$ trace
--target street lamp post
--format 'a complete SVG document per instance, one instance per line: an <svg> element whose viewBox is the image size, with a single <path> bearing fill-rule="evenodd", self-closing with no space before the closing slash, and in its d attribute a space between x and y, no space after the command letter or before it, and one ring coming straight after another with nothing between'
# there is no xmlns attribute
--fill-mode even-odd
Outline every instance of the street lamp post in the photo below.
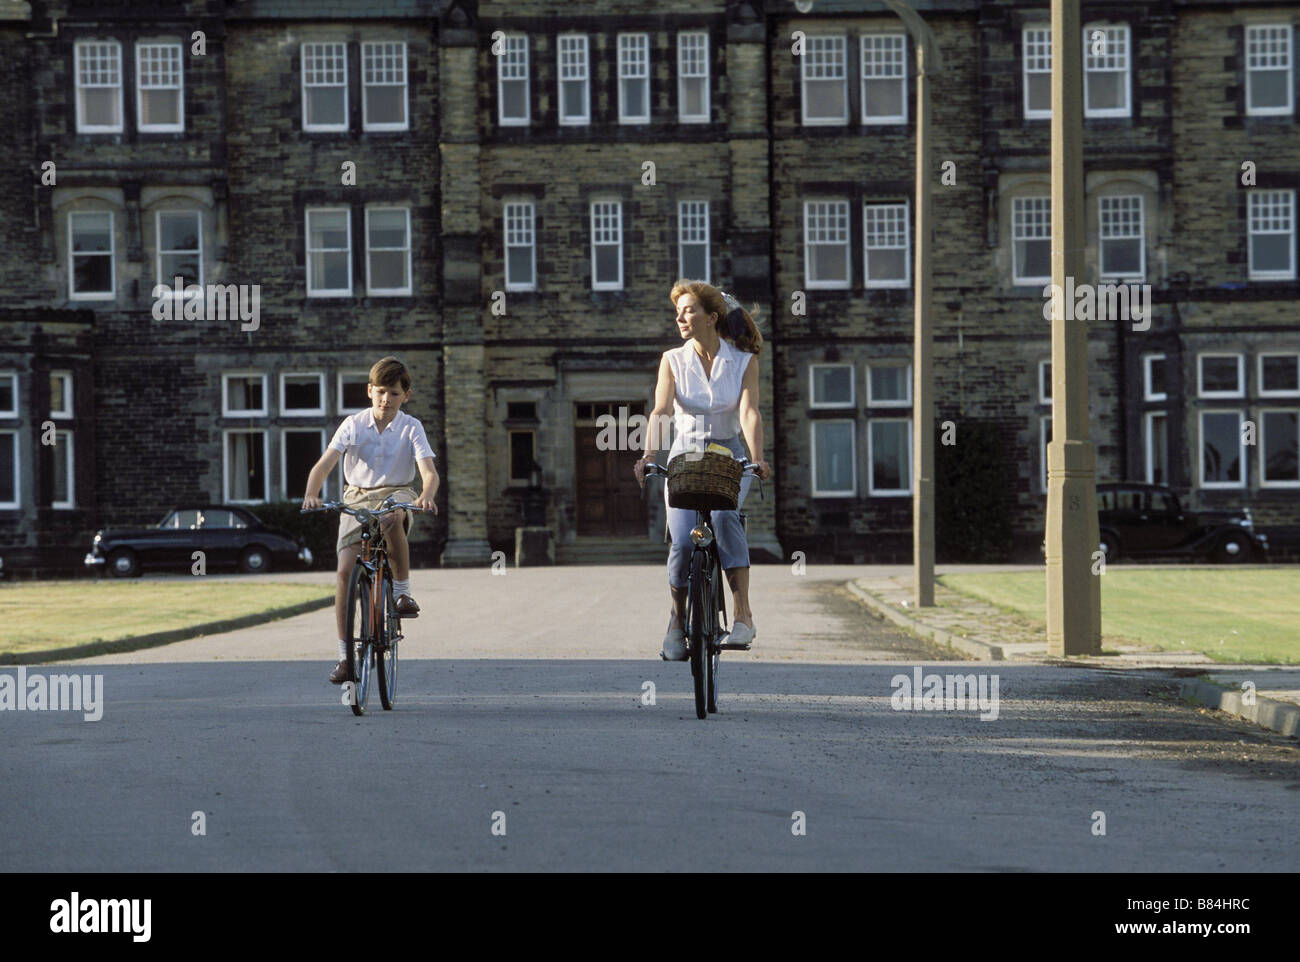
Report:
<svg viewBox="0 0 1300 962"><path fill-rule="evenodd" d="M934 422L931 231L931 152L930 75L942 70L942 59L932 31L920 16L903 0L881 0L885 5L902 19L913 39L916 50L917 82L916 106L917 132L915 187L916 198L914 279L913 424L913 522L914 601L917 607L934 606L934 514L933 510Z"/></svg>
<svg viewBox="0 0 1300 962"><path fill-rule="evenodd" d="M1095 448L1089 438L1089 404L1086 321L1066 321L1064 296L1052 297L1051 347L1052 369L1052 439L1047 448L1048 476L1046 547L1048 650L1051 655L1100 654L1100 579L1094 572L1093 553L1099 549L1099 533L1095 485ZM1082 42L1079 0L1051 0L1051 246L1052 283L1060 293L1074 289L1066 279L1082 280L1084 264L1084 220L1082 148Z"/></svg>

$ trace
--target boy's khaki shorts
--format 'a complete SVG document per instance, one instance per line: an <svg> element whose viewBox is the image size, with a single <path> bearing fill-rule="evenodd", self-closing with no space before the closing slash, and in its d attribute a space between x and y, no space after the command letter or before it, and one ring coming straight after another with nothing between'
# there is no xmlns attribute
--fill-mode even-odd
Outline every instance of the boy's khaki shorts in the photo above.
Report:
<svg viewBox="0 0 1300 962"><path fill-rule="evenodd" d="M398 502L415 502L417 494L410 485L396 485L371 488L361 488L350 484L345 487L343 502L351 507L379 508L382 502L391 495ZM361 526L355 517L347 514L341 514L336 552L341 552L346 546L361 543ZM413 511L405 510L404 530L409 535L413 521Z"/></svg>

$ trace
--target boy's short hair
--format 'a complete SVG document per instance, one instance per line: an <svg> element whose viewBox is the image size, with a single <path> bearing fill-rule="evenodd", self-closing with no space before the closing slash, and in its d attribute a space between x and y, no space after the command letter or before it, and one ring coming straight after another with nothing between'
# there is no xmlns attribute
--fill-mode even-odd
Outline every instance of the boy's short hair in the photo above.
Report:
<svg viewBox="0 0 1300 962"><path fill-rule="evenodd" d="M375 363L370 370L368 378L369 383L378 387L388 387L397 384L403 392L410 390L412 381L410 374L404 364L394 356L386 356Z"/></svg>

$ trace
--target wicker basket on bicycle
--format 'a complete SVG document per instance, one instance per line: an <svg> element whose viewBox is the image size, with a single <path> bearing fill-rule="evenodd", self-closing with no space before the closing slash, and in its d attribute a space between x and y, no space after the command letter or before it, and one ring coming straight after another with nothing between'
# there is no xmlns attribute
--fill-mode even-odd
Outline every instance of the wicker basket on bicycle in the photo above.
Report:
<svg viewBox="0 0 1300 962"><path fill-rule="evenodd" d="M736 510L743 471L741 463L730 455L706 451L701 454L679 454L668 463L667 486L670 507L712 511Z"/></svg>

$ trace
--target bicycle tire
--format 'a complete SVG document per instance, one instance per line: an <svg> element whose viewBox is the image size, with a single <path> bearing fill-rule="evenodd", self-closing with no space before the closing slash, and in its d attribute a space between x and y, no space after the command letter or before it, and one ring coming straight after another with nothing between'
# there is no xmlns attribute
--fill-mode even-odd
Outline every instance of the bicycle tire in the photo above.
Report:
<svg viewBox="0 0 1300 962"><path fill-rule="evenodd" d="M717 713L718 685L717 677L720 660L720 648L714 635L715 631L710 631L708 641L708 683L706 708L708 713ZM710 581L710 610L712 614L709 625L711 629L719 623L718 618L721 609L722 575L720 563L716 555L711 554L712 570Z"/></svg>
<svg viewBox="0 0 1300 962"><path fill-rule="evenodd" d="M708 656L708 641L711 636L711 619L708 613L710 590L708 584L708 551L695 551L690 574L688 610L690 621L691 664L697 717L702 720L707 718L707 705L710 669L710 660Z"/></svg>
<svg viewBox="0 0 1300 962"><path fill-rule="evenodd" d="M398 640L400 636L400 620L396 612L395 601L393 594L391 572L385 570L383 580L383 599L380 611L382 622L380 631L376 633L381 642L381 646L376 658L376 680L382 708L390 711L395 704L398 661Z"/></svg>
<svg viewBox="0 0 1300 962"><path fill-rule="evenodd" d="M346 617L347 640L346 644L349 680L353 687L350 705L354 715L361 716L365 714L368 697L371 663L373 659L372 633L373 627L370 623L371 581L363 566L357 564L354 568L349 581Z"/></svg>

